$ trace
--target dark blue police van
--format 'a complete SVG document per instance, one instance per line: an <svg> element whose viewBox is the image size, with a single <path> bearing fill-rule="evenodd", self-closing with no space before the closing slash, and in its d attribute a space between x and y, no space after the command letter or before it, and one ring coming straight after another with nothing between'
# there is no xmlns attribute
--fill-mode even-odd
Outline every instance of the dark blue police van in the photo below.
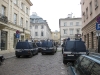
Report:
<svg viewBox="0 0 100 75"><path fill-rule="evenodd" d="M42 55L46 53L52 53L54 56L54 52L55 54L57 50L55 44L54 46L54 42L51 40L45 40L43 41L42 42L42 50L41 51Z"/></svg>
<svg viewBox="0 0 100 75"><path fill-rule="evenodd" d="M63 63L66 64L68 62L73 62L82 54L88 54L88 50L86 50L86 48L85 44L81 39L77 40L72 40L68 39L64 42L66 43L63 45Z"/></svg>
<svg viewBox="0 0 100 75"><path fill-rule="evenodd" d="M27 56L31 57L36 54L38 54L38 49L36 45L37 44L32 43L34 42L23 41L25 42L18 41L20 42L17 42L15 53L16 57L19 58L21 56Z"/></svg>

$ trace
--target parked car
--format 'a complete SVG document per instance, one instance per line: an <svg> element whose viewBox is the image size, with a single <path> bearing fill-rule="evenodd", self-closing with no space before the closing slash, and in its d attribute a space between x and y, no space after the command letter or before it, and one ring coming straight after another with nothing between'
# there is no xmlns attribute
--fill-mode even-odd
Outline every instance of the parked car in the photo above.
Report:
<svg viewBox="0 0 100 75"><path fill-rule="evenodd" d="M88 54L88 50L86 50L86 47L84 43L81 39L79 40L73 40L67 39L69 40L66 40L64 45L63 48L63 63L66 64L68 62L73 62L82 54Z"/></svg>
<svg viewBox="0 0 100 75"><path fill-rule="evenodd" d="M34 48L34 43L32 42L25 41L23 42L17 42L15 54L17 58L18 57L19 58L21 56L27 56L32 57L33 55L38 53L38 50L35 46Z"/></svg>
<svg viewBox="0 0 100 75"><path fill-rule="evenodd" d="M0 55L0 66L4 60L4 56L2 55Z"/></svg>
<svg viewBox="0 0 100 75"><path fill-rule="evenodd" d="M41 52L42 47L40 46L42 45L41 42L36 42L36 44L38 48L38 52Z"/></svg>
<svg viewBox="0 0 100 75"><path fill-rule="evenodd" d="M42 52L41 50L42 55L46 53L52 53L52 54L56 53L57 49L56 50L56 46L54 46L54 42L51 40L45 40L47 41L43 41L42 44Z"/></svg>
<svg viewBox="0 0 100 75"><path fill-rule="evenodd" d="M98 53L92 53L94 54L86 55L82 55L78 58L74 64L73 66L71 63L69 63L67 64L68 68L67 66L67 70L69 73L69 75L100 75L100 54Z"/></svg>

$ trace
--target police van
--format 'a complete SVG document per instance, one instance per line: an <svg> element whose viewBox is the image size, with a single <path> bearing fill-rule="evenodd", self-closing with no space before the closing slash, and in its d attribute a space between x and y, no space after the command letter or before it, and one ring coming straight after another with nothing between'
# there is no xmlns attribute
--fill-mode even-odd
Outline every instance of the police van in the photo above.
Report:
<svg viewBox="0 0 100 75"><path fill-rule="evenodd" d="M81 37L78 41L77 39L75 40L71 40L68 38L65 42L65 44L63 46L63 63L66 64L68 62L73 62L82 54L88 54L88 50L86 50L86 47L84 41L81 40Z"/></svg>

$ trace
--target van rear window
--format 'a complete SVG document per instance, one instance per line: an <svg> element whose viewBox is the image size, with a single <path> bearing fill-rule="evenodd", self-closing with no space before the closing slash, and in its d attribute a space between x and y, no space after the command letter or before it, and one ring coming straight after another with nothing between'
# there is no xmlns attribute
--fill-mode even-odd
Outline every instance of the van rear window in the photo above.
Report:
<svg viewBox="0 0 100 75"><path fill-rule="evenodd" d="M66 47L65 51L74 51L75 43L74 41L67 41L66 43Z"/></svg>
<svg viewBox="0 0 100 75"><path fill-rule="evenodd" d="M86 52L86 48L84 42L80 41L82 42L78 41L76 41L76 52Z"/></svg>

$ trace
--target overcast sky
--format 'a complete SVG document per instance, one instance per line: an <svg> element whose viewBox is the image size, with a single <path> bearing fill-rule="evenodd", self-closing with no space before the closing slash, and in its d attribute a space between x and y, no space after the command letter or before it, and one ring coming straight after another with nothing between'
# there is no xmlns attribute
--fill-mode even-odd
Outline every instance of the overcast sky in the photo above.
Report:
<svg viewBox="0 0 100 75"><path fill-rule="evenodd" d="M42 17L45 21L46 19L51 30L52 31L59 30L59 18L66 18L68 14L70 14L72 11L73 15L73 16L77 17L81 17L81 11L80 0L31 0L31 1L33 4L33 6L31 6L30 13L31 16L32 12L36 12L38 16Z"/></svg>

